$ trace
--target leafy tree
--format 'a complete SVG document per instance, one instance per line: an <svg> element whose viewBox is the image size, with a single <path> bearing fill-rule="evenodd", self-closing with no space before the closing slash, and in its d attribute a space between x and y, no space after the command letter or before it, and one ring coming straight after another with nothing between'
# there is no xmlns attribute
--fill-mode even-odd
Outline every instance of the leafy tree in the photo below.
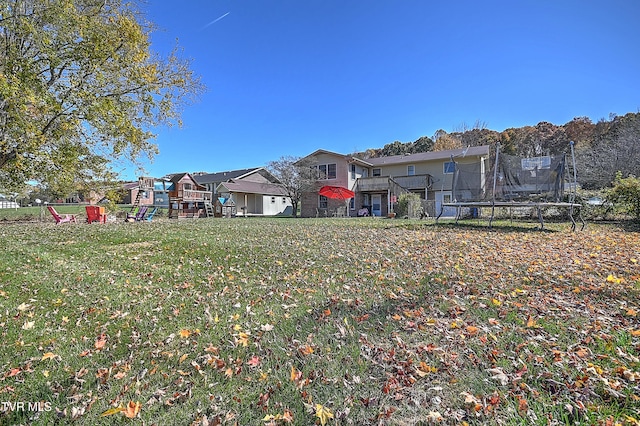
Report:
<svg viewBox="0 0 640 426"><path fill-rule="evenodd" d="M393 143L387 144L383 147L380 156L384 156L403 155L410 153L410 144L406 144L399 141L394 141Z"/></svg>
<svg viewBox="0 0 640 426"><path fill-rule="evenodd" d="M34 180L44 183L58 191L71 187L77 179L113 178L109 171L111 161L123 159L137 161L143 156L151 157L157 153L157 147L151 142L153 135L150 130L155 126L180 124L180 108L204 89L185 61L179 58L177 48L165 58L151 52L149 36L154 29L127 0L0 0L0 182L9 185Z"/></svg>
<svg viewBox="0 0 640 426"><path fill-rule="evenodd" d="M413 143L413 153L428 152L433 150L433 147L434 143L432 139L426 136L422 136L417 140Z"/></svg>
<svg viewBox="0 0 640 426"><path fill-rule="evenodd" d="M632 215L636 220L640 219L640 179L632 175L622 179L622 172L617 172L615 179L613 188L608 192L607 199L612 202L625 213Z"/></svg>
<svg viewBox="0 0 640 426"><path fill-rule="evenodd" d="M291 199L294 217L297 217L298 207L304 193L309 192L314 190L317 184L317 172L312 168L313 164L311 159L289 156L283 156L278 160L269 162L267 167L271 174L277 178L283 186L287 195Z"/></svg>
<svg viewBox="0 0 640 426"><path fill-rule="evenodd" d="M433 138L434 142L433 151L439 151L446 150L457 149L462 147L461 141L455 136L450 134L440 128L435 134Z"/></svg>

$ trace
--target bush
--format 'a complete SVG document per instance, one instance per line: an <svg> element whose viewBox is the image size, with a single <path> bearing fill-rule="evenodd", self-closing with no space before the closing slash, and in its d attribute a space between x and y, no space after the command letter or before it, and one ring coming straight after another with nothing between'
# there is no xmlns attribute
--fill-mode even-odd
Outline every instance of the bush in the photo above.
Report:
<svg viewBox="0 0 640 426"><path fill-rule="evenodd" d="M415 193L402 193L398 198L398 202L395 208L395 212L398 217L409 217L416 218L421 216L422 212L421 200L419 195Z"/></svg>
<svg viewBox="0 0 640 426"><path fill-rule="evenodd" d="M623 213L629 214L636 220L640 219L640 179L631 174L626 178L622 178L621 172L617 172L613 187L608 193L607 199L616 204L616 207Z"/></svg>

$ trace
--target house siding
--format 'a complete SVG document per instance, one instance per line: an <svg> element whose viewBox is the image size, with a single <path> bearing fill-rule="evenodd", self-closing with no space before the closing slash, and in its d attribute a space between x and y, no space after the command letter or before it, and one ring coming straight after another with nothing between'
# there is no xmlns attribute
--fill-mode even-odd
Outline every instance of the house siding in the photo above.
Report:
<svg viewBox="0 0 640 426"><path fill-rule="evenodd" d="M370 204L373 196L381 195L381 207L380 214L384 216L388 215L392 207L390 203L389 195L397 195L408 190L420 194L421 198L432 201L442 198L446 194L451 194L454 173L444 173L445 163L450 162L452 154L458 164L472 164L477 171L478 188L485 189L485 162L489 152L488 146L473 147L471 152L457 150L402 156L386 157L367 160L360 160L344 155L321 150L309 155L315 164L336 164L336 179L323 179L318 181L315 189L303 195L301 201L301 217L323 216L326 212L320 211L318 191L323 185L342 186L355 191L354 209L349 209L348 216L357 216L359 210L365 207L371 212ZM328 210L334 212L336 208L344 205L343 201L328 200ZM373 169L380 169L380 178L376 180L373 175ZM355 165L355 177L351 176L352 165ZM407 166L412 166L411 171ZM389 178L395 178L392 182Z"/></svg>

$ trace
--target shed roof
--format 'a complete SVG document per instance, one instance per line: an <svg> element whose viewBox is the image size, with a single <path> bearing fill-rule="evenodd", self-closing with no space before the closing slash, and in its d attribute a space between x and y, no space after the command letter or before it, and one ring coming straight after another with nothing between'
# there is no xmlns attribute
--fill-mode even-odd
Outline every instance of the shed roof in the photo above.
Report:
<svg viewBox="0 0 640 426"><path fill-rule="evenodd" d="M268 195L285 196L287 195L285 190L281 185L275 184L257 182L253 182L240 180L241 181L233 181L221 183L217 192L224 192L221 188L226 188L228 192L239 193L250 193Z"/></svg>
<svg viewBox="0 0 640 426"><path fill-rule="evenodd" d="M258 168L253 168L233 170L200 175L194 177L197 183L201 184L214 183L218 183L227 181L231 179L236 179L259 170L263 168L260 167Z"/></svg>

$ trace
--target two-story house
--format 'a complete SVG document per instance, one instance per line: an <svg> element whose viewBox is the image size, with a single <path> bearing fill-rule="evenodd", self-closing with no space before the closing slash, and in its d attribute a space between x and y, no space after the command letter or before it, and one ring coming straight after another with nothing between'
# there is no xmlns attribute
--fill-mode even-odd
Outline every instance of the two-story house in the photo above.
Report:
<svg viewBox="0 0 640 426"><path fill-rule="evenodd" d="M479 199L486 188L485 176L489 154L489 146L479 146L460 149L363 159L319 149L304 159L318 170L318 189L323 185L341 186L353 190L355 195L348 204L348 216L355 216L365 213L375 216L385 216L393 211L393 207L400 195L407 192L417 193L423 201L428 214L435 215L441 211L442 204L454 201L453 196L454 175L457 168L464 168L466 172L464 185L456 184L457 189L464 188L457 195L473 199ZM341 203L319 195L317 191L305 194L302 199L301 216L306 217L324 215ZM455 214L455 209L444 209L444 215L451 216Z"/></svg>
<svg viewBox="0 0 640 426"><path fill-rule="evenodd" d="M280 182L265 168L245 169L193 176L197 182L211 192L214 200L218 198L230 199L234 202L238 215L269 216L284 214L291 211L291 202Z"/></svg>

